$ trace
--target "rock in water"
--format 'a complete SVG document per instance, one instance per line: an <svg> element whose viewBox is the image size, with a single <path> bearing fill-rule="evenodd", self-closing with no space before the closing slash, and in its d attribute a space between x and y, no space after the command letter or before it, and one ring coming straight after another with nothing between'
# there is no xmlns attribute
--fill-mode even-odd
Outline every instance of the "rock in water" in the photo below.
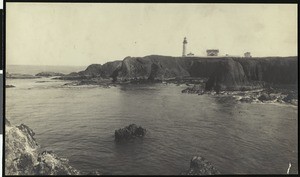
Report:
<svg viewBox="0 0 300 177"><path fill-rule="evenodd" d="M263 101L261 102L267 101L271 101L276 99L276 97L269 95L271 94L263 93L262 95L258 97L258 100Z"/></svg>
<svg viewBox="0 0 300 177"><path fill-rule="evenodd" d="M140 126L138 128L138 126L134 124L130 124L130 125L121 129L117 130L115 130L115 140L118 141L126 141L134 139L138 137L144 137L146 133L146 129L145 129Z"/></svg>
<svg viewBox="0 0 300 177"><path fill-rule="evenodd" d="M181 175L216 175L221 173L208 161L204 158L200 156L194 156L191 160L190 164L190 168L186 171L182 172Z"/></svg>
<svg viewBox="0 0 300 177"><path fill-rule="evenodd" d="M54 72L41 72L37 74L34 76L48 77L59 76L63 76L66 74Z"/></svg>
<svg viewBox="0 0 300 177"><path fill-rule="evenodd" d="M189 87L183 90L182 89L182 93L192 93L203 94L204 92L204 87L202 85L198 84L194 84L194 86L193 87Z"/></svg>
<svg viewBox="0 0 300 177"><path fill-rule="evenodd" d="M6 88L14 88L16 86L12 85L6 85L5 89Z"/></svg>
<svg viewBox="0 0 300 177"><path fill-rule="evenodd" d="M34 137L35 133L27 126L23 124L19 126L14 126L5 118L5 127L6 125L5 134L5 175L78 175L81 173L72 167L68 164L68 160L59 157L51 152L46 151L40 152L42 151L36 141Z"/></svg>
<svg viewBox="0 0 300 177"><path fill-rule="evenodd" d="M297 100L298 95L294 94L289 94L281 100L285 101L284 102L292 104L297 106L298 104L298 98Z"/></svg>

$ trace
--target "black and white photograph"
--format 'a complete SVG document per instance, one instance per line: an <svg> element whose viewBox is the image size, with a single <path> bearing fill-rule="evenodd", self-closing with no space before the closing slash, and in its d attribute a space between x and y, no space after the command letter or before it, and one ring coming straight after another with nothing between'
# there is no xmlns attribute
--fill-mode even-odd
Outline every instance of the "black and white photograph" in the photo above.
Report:
<svg viewBox="0 0 300 177"><path fill-rule="evenodd" d="M3 175L240 175L255 175L298 174L298 13L297 4L270 4L198 3L105 3L5 2L5 97Z"/></svg>

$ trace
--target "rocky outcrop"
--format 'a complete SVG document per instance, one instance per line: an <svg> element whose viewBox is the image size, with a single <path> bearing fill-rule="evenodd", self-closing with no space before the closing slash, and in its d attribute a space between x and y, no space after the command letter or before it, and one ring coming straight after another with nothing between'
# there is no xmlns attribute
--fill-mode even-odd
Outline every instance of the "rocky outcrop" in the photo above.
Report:
<svg viewBox="0 0 300 177"><path fill-rule="evenodd" d="M181 173L181 175L217 175L221 173L208 161L204 158L200 156L195 156L191 159L190 164L190 168L187 170Z"/></svg>
<svg viewBox="0 0 300 177"><path fill-rule="evenodd" d="M298 82L298 57L262 57L260 58L253 58L249 59L239 58L233 58L233 60L241 64L245 74L249 80L256 81L262 81L267 83L276 84L280 84L278 85L285 84L287 85L292 84L297 84Z"/></svg>
<svg viewBox="0 0 300 177"><path fill-rule="evenodd" d="M102 65L102 69L104 73L105 77L114 77L113 75L115 71L119 69L121 67L122 63L122 61L118 60L116 61L108 62Z"/></svg>
<svg viewBox="0 0 300 177"><path fill-rule="evenodd" d="M297 72L297 57L275 57L253 58L223 57L210 58L202 57L173 57L169 56L149 55L151 56L139 57L127 57L122 61L109 62L103 65L95 64L88 66L86 70L60 77L61 79L86 80L97 77L100 77L104 79L112 79L113 82L117 82L158 81L183 80L189 78L203 78L207 81L205 87L206 90L213 90L217 91L226 90L249 90L263 87L267 83L272 85L273 84L295 85L298 81Z"/></svg>
<svg viewBox="0 0 300 177"><path fill-rule="evenodd" d="M6 85L5 88L14 88L16 86L12 85Z"/></svg>
<svg viewBox="0 0 300 177"><path fill-rule="evenodd" d="M291 104L297 106L298 104L298 95L297 91L292 90L288 89L283 90L279 89L264 89L256 91L258 90L256 90L247 92L240 92L232 94L232 95L237 101L249 103L278 103Z"/></svg>
<svg viewBox="0 0 300 177"><path fill-rule="evenodd" d="M282 99L284 102L292 104L297 106L298 104L298 94L292 93L290 93Z"/></svg>
<svg viewBox="0 0 300 177"><path fill-rule="evenodd" d="M118 130L115 130L115 140L118 141L127 141L132 140L136 138L144 137L146 133L146 129L145 129L140 126L138 128L138 126L134 124L130 124L130 125L125 127Z"/></svg>
<svg viewBox="0 0 300 177"><path fill-rule="evenodd" d="M86 70L78 72L73 72L69 74L58 78L58 79L67 80L87 80L95 78L109 79L113 78L113 73L121 66L122 62L123 61L114 61L112 62L108 62L103 65L99 64L92 64L87 67Z"/></svg>
<svg viewBox="0 0 300 177"><path fill-rule="evenodd" d="M63 76L66 74L54 72L41 72L37 74L34 76L47 77L59 76Z"/></svg>
<svg viewBox="0 0 300 177"><path fill-rule="evenodd" d="M123 61L121 67L117 72L116 76L118 80L162 80L179 77L184 77L191 76L187 70L186 61L182 60L182 58L178 57L159 56L155 55L143 57L126 57Z"/></svg>
<svg viewBox="0 0 300 177"><path fill-rule="evenodd" d="M33 79L40 78L40 76L35 76L28 74L11 73L6 73L6 78L9 79Z"/></svg>
<svg viewBox="0 0 300 177"><path fill-rule="evenodd" d="M269 101L273 101L277 99L275 95L267 94L268 93L264 93L262 94L258 97L258 101L259 100L263 102Z"/></svg>
<svg viewBox="0 0 300 177"><path fill-rule="evenodd" d="M204 94L205 90L205 87L203 85L199 84L195 84L191 87L189 87L183 90L182 89L182 93L187 93L200 94Z"/></svg>
<svg viewBox="0 0 300 177"><path fill-rule="evenodd" d="M14 126L6 119L5 127L6 125L5 134L5 174L8 175L77 175L81 173L69 165L68 160L57 156L57 155L52 152L46 151L42 151L36 141L34 137L35 133L27 126L23 124L18 126Z"/></svg>
<svg viewBox="0 0 300 177"><path fill-rule="evenodd" d="M246 88L244 87L249 87L252 85L249 85L249 81L245 74L242 66L239 62L235 62L233 59L229 58L227 59L221 60L215 64L216 66L215 70L212 73L209 77L209 80L207 81L205 89L208 90L214 90L218 92L222 90L240 90Z"/></svg>

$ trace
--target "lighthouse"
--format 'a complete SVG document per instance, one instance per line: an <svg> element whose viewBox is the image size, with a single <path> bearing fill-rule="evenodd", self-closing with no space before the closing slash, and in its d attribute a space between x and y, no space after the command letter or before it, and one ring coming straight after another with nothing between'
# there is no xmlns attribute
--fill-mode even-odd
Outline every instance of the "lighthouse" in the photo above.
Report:
<svg viewBox="0 0 300 177"><path fill-rule="evenodd" d="M184 37L183 44L183 49L182 56L185 57L186 55L186 53L187 41L186 37Z"/></svg>

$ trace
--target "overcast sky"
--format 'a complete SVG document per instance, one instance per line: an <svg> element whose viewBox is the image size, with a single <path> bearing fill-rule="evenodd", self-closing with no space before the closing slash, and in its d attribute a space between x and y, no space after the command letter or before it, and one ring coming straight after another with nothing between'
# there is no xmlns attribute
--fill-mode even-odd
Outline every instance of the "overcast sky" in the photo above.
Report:
<svg viewBox="0 0 300 177"><path fill-rule="evenodd" d="M172 56L181 56L183 38L187 36L188 44L187 51L201 56L205 55L206 49L215 48L220 50L220 55L230 54L242 56L244 52L250 51L253 56L297 56L297 4L292 5L234 4L132 4L73 3L6 3L6 40L7 44L6 63L11 64L46 65L88 65L92 63L103 63L114 60L121 60L128 56L138 57L154 54Z"/></svg>

